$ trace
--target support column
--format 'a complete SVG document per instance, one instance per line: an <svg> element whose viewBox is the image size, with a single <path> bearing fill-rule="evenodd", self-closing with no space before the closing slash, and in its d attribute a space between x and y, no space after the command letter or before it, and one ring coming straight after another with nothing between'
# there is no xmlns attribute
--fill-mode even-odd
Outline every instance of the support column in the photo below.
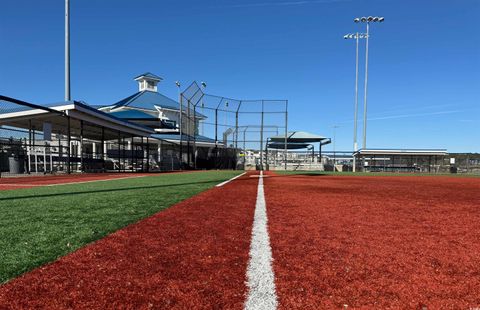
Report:
<svg viewBox="0 0 480 310"><path fill-rule="evenodd" d="M134 138L132 135L131 140L130 148L131 154L131 170L132 172L136 171L134 169L134 154L135 156L134 151Z"/></svg>
<svg viewBox="0 0 480 310"><path fill-rule="evenodd" d="M118 160L118 172L122 171L121 170L120 159L120 147L121 141L120 132L118 132L118 138L117 145L118 145L117 150L118 158L117 156Z"/></svg>
<svg viewBox="0 0 480 310"><path fill-rule="evenodd" d="M71 121L69 115L67 118L67 146L68 144L67 153L67 174L70 174L71 172L70 162L71 160Z"/></svg>
<svg viewBox="0 0 480 310"><path fill-rule="evenodd" d="M144 167L145 154L144 147L144 139L142 135L141 140L141 149L142 153L141 170L143 172L145 172Z"/></svg>
<svg viewBox="0 0 480 310"><path fill-rule="evenodd" d="M102 164L103 172L107 171L106 170L106 166L105 159L106 161L105 155L106 151L105 142L105 129L106 128L102 127L101 148L101 154Z"/></svg>
<svg viewBox="0 0 480 310"><path fill-rule="evenodd" d="M83 128L84 130L83 124L83 120L81 120L80 123L80 143L79 147L80 163L81 172L84 172L84 168L83 153Z"/></svg>
<svg viewBox="0 0 480 310"><path fill-rule="evenodd" d="M123 172L127 171L126 170L125 167L126 162L125 149L125 138L123 135L122 140L122 154L123 168Z"/></svg>
<svg viewBox="0 0 480 310"><path fill-rule="evenodd" d="M147 147L146 154L147 160L146 165L146 169L148 173L149 171L150 166L149 161L150 150L149 145L149 137L147 137L146 140Z"/></svg>
<svg viewBox="0 0 480 310"><path fill-rule="evenodd" d="M28 167L27 171L29 175L31 171L31 155L32 137L32 129L31 120L29 120L29 140L28 144L29 144L27 149L28 159Z"/></svg>
<svg viewBox="0 0 480 310"><path fill-rule="evenodd" d="M62 134L58 133L58 155L57 157L58 167L62 161L61 159L62 157L62 150L61 139L61 135Z"/></svg>

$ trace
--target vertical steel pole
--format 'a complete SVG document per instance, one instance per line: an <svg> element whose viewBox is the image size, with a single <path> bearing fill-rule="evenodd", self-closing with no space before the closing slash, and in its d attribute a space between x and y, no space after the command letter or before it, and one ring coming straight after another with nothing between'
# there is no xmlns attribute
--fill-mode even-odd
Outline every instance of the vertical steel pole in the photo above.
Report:
<svg viewBox="0 0 480 310"><path fill-rule="evenodd" d="M125 145L125 136L122 136L122 157L123 167L122 171L124 172L126 171L125 167L126 169L126 161L125 148L126 150Z"/></svg>
<svg viewBox="0 0 480 310"><path fill-rule="evenodd" d="M71 99L70 82L70 15L69 0L65 0L65 101L70 101Z"/></svg>
<svg viewBox="0 0 480 310"><path fill-rule="evenodd" d="M263 162L263 140L264 122L264 100L262 100L261 120L260 141L260 170L264 171Z"/></svg>
<svg viewBox="0 0 480 310"><path fill-rule="evenodd" d="M101 140L101 151L102 165L103 171L104 173L106 169L105 156L105 129L102 125Z"/></svg>
<svg viewBox="0 0 480 310"><path fill-rule="evenodd" d="M179 139L180 145L179 144L180 151L179 149L180 159L180 170L182 170L183 162L183 117L183 97L179 89L179 99L180 103L179 116Z"/></svg>
<svg viewBox="0 0 480 310"><path fill-rule="evenodd" d="M121 163L120 150L121 139L120 132L121 131L118 131L118 142L117 140L118 145L117 149L118 155L118 172L122 171L121 170L120 163Z"/></svg>
<svg viewBox="0 0 480 310"><path fill-rule="evenodd" d="M237 109L235 119L236 124L235 122L235 148L237 151L238 147L238 115L239 111Z"/></svg>
<svg viewBox="0 0 480 310"><path fill-rule="evenodd" d="M31 118L29 121L29 145L27 150L28 158L28 174L30 174L31 170L31 158L32 140L32 129Z"/></svg>
<svg viewBox="0 0 480 310"><path fill-rule="evenodd" d="M70 118L71 117L67 116L67 143L68 147L67 152L67 174L70 174L71 172L70 164L71 150L71 123Z"/></svg>
<svg viewBox="0 0 480 310"><path fill-rule="evenodd" d="M191 137L190 126L191 121L190 116L190 101L188 98L187 103L187 164L189 168L190 166L191 153L190 150L190 141Z"/></svg>
<svg viewBox="0 0 480 310"><path fill-rule="evenodd" d="M284 150L284 154L285 166L285 170L287 170L287 156L288 154L287 147L288 123L288 99L285 103L285 131Z"/></svg>
<svg viewBox="0 0 480 310"><path fill-rule="evenodd" d="M144 163L145 155L143 135L141 138L141 144L142 158L141 167L141 171L144 172Z"/></svg>
<svg viewBox="0 0 480 310"><path fill-rule="evenodd" d="M198 101L193 107L193 130L193 161L194 169L198 168L197 167L197 146L196 144L197 134L199 130L199 129L196 123L196 108Z"/></svg>
<svg viewBox="0 0 480 310"><path fill-rule="evenodd" d="M369 42L369 22L367 22L366 27L366 45L365 66L365 72L364 93L364 112L363 110L364 116L363 114L364 121L363 119L364 124L363 129L363 149L366 149L366 144L367 122L367 99L368 77L368 64Z"/></svg>
<svg viewBox="0 0 480 310"><path fill-rule="evenodd" d="M147 172L149 172L150 165L149 161L150 151L149 141L149 137L147 135L146 140L147 147L146 156L147 157L146 168Z"/></svg>
<svg viewBox="0 0 480 310"><path fill-rule="evenodd" d="M130 153L131 161L131 172L134 172L134 136L132 136L131 139L131 144L130 149L131 155Z"/></svg>
<svg viewBox="0 0 480 310"><path fill-rule="evenodd" d="M83 124L83 120L81 120L80 123L80 163L81 167L80 171L83 172L84 172L84 168L83 153L83 129L84 131Z"/></svg>
<svg viewBox="0 0 480 310"><path fill-rule="evenodd" d="M356 67L355 88L355 93L354 114L354 143L353 148L354 152L353 159L353 164L352 171L356 173L356 157L355 153L358 149L357 140L358 124L358 84L359 62L359 34L357 31L356 36Z"/></svg>
<svg viewBox="0 0 480 310"><path fill-rule="evenodd" d="M218 145L217 147L218 141L218 105L217 108L215 110L215 168L214 166L215 170L217 168L218 154Z"/></svg>

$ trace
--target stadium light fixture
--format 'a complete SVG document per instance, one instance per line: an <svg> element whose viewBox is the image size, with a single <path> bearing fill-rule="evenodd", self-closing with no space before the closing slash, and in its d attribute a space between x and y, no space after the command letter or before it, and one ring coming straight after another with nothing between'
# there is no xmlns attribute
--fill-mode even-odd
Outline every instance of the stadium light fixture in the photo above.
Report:
<svg viewBox="0 0 480 310"><path fill-rule="evenodd" d="M362 148L365 149L366 147L366 143L367 121L367 101L368 79L368 63L369 41L369 36L370 34L369 29L370 23L374 23L376 22L380 23L384 22L384 17L376 16L375 17L371 16L366 17L364 16L359 18L354 18L354 22L357 23L361 22L366 24L366 32L365 36L366 40L365 65L365 70L364 93L364 97L363 126L363 144Z"/></svg>

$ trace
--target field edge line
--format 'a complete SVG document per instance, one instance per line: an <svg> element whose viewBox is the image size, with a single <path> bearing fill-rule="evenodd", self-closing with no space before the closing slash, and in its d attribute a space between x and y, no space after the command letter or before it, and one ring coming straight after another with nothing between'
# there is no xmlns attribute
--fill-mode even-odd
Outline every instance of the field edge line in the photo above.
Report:
<svg viewBox="0 0 480 310"><path fill-rule="evenodd" d="M278 299L275 286L275 278L272 265L273 261L267 222L268 221L264 191L263 178L263 171L260 172L252 232L249 256L250 256L247 271L247 279L248 293L244 308L245 310L262 309L272 310L277 309L278 303Z"/></svg>

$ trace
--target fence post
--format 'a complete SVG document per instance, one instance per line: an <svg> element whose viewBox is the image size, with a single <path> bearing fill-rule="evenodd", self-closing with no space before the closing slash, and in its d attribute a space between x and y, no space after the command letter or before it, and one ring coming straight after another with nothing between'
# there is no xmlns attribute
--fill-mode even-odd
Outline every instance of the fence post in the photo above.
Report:
<svg viewBox="0 0 480 310"><path fill-rule="evenodd" d="M285 103L285 131L284 150L284 154L285 166L285 170L287 170L287 156L288 154L287 147L288 123L288 100L286 100ZM320 161L321 159L321 151L320 152ZM320 149L321 150L321 146Z"/></svg>
<svg viewBox="0 0 480 310"><path fill-rule="evenodd" d="M183 154L183 144L182 146L183 140L183 96L184 95L180 94L180 98L179 125L179 145L180 151L179 149L180 159L180 170L182 170ZM142 136L142 140L143 142L143 138Z"/></svg>
<svg viewBox="0 0 480 310"><path fill-rule="evenodd" d="M67 174L70 174L71 172L70 162L71 152L71 129L70 118L71 117L67 116L67 146L68 144L67 153Z"/></svg>
<svg viewBox="0 0 480 310"><path fill-rule="evenodd" d="M117 151L118 157L117 155L118 163L118 172L122 171L121 170L120 164L121 160L120 155L120 146L121 142L120 131L118 131L118 138L117 145L118 143Z"/></svg>
<svg viewBox="0 0 480 310"><path fill-rule="evenodd" d="M131 154L131 172L134 172L134 138L132 135L131 140L130 150Z"/></svg>
<svg viewBox="0 0 480 310"><path fill-rule="evenodd" d="M264 100L262 100L262 105L261 118L261 122L260 141L260 170L262 171L264 170L263 153L263 140L264 122Z"/></svg>
<svg viewBox="0 0 480 310"><path fill-rule="evenodd" d="M146 169L148 173L149 171L149 165L150 165L149 161L150 151L149 153L150 149L149 142L149 137L147 137L146 140L147 145L146 158L147 156Z"/></svg>
<svg viewBox="0 0 480 310"><path fill-rule="evenodd" d="M83 124L83 120L80 120L80 163L81 167L80 171L83 172L84 172L84 168L83 153L83 132L84 128Z"/></svg>

